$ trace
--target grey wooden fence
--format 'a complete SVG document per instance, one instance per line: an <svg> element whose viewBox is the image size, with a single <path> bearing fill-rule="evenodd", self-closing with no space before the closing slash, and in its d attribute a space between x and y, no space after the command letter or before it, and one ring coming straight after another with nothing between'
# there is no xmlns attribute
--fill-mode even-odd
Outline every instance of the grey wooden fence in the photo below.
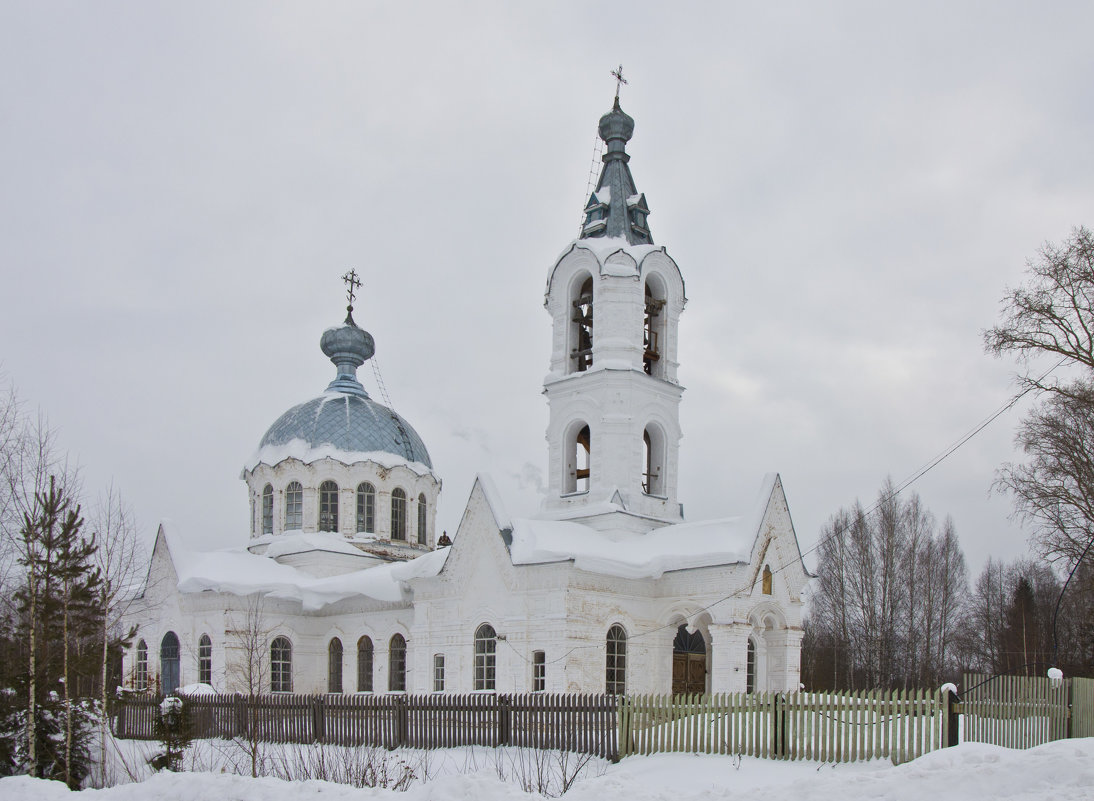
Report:
<svg viewBox="0 0 1094 801"><path fill-rule="evenodd" d="M408 747L429 749L471 745L509 745L580 752L617 760L617 698L604 695L547 694L501 695L478 693L465 695L374 695L370 694L322 695L270 694L251 699L237 695L191 696L186 702L193 738L255 739L278 743L306 743L319 742L349 746ZM111 716L116 737L153 740L153 724L160 700L149 697L131 697L116 701Z"/></svg>

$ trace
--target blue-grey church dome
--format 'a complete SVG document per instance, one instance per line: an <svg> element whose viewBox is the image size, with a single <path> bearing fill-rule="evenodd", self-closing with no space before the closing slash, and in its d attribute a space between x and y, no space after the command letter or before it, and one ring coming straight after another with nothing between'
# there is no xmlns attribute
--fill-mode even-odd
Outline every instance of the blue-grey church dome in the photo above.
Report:
<svg viewBox="0 0 1094 801"><path fill-rule="evenodd" d="M373 337L353 323L351 306L343 325L323 332L320 347L336 366L337 374L323 395L288 409L266 432L259 445L259 451L269 446L283 446L300 439L310 448L330 446L344 452L382 452L424 464L432 470L432 464L427 450L419 435L405 420L391 409L372 400L356 377L356 369L374 354Z"/></svg>
<svg viewBox="0 0 1094 801"><path fill-rule="evenodd" d="M432 464L425 445L415 430L400 416L387 407L374 401L365 394L337 391L329 391L318 397L291 408L274 423L262 438L259 447L285 445L295 439L302 440L315 449L328 444L342 451L357 452L384 452L423 464L432 469Z"/></svg>

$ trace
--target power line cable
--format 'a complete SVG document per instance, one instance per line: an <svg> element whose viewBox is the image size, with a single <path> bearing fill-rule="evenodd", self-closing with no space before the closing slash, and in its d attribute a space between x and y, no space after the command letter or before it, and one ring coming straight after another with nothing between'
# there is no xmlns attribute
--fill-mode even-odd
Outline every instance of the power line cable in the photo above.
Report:
<svg viewBox="0 0 1094 801"><path fill-rule="evenodd" d="M897 496L966 444L993 422L1012 408L1036 387L1032 384L1009 398L1006 402L946 448L905 479L889 494L880 498L862 516L867 518L874 514L886 503ZM822 538L811 548L799 553L798 559L789 561L771 571L773 575L783 571L803 560L805 556L819 549L825 542L846 532L848 526L843 526ZM754 579L730 593L694 611L692 617L711 610L717 605L736 598L754 586ZM627 642L649 636L674 626L673 622L667 623L627 637ZM572 647L559 657L544 664L555 664L578 650L603 647L601 643L591 643ZM1068 360L1063 358L1048 369L1037 380L1038 384ZM531 662L505 639L505 643L525 662Z"/></svg>

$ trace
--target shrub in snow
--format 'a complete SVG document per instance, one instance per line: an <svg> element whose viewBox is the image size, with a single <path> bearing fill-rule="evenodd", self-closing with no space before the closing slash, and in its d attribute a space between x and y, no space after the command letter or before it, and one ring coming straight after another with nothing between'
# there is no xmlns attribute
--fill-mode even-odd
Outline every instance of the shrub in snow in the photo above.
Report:
<svg viewBox="0 0 1094 801"><path fill-rule="evenodd" d="M1053 667L1048 669L1047 676L1054 684L1059 684L1063 679L1063 673L1060 669Z"/></svg>
<svg viewBox="0 0 1094 801"><path fill-rule="evenodd" d="M153 724L153 733L163 746L163 751L153 756L148 762L157 770L165 769L176 772L181 766L185 750L191 744L192 732L188 708L181 698L174 696L166 696L157 709Z"/></svg>

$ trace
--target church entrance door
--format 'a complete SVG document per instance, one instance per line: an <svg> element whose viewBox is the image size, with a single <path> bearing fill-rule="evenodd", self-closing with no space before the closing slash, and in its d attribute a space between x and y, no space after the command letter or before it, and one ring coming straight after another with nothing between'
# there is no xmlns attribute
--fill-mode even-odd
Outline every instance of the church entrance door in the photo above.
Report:
<svg viewBox="0 0 1094 801"><path fill-rule="evenodd" d="M673 643L673 663L672 690L673 694L701 694L706 692L706 645L701 632L688 633L686 625L680 625Z"/></svg>

